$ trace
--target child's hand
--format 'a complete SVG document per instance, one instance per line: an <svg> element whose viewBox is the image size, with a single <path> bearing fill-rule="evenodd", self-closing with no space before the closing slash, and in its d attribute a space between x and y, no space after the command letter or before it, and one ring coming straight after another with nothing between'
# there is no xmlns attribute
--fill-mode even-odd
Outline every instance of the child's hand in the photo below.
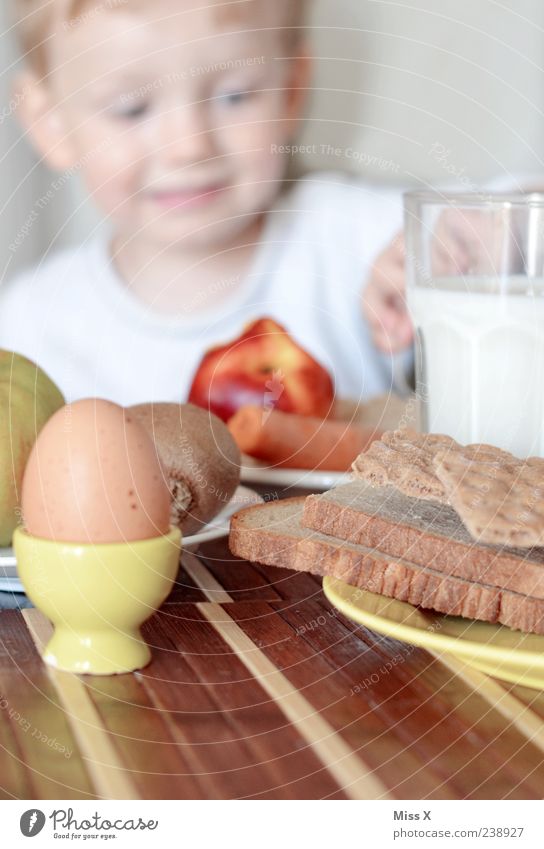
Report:
<svg viewBox="0 0 544 849"><path fill-rule="evenodd" d="M377 348L387 353L395 353L406 349L413 341L413 326L406 306L405 293L406 289L405 274L405 250L403 233L399 232L390 244L377 258L372 268L363 296L363 310L372 332L373 341Z"/></svg>

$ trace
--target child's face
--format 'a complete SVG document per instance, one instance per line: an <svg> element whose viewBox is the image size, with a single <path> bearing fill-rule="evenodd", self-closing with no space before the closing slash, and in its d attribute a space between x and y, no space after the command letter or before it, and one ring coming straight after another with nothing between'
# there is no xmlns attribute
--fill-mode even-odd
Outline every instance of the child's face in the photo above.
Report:
<svg viewBox="0 0 544 849"><path fill-rule="evenodd" d="M229 242L251 225L277 194L285 169L285 157L273 151L287 142L296 129L301 97L292 89L304 86L304 61L278 58L287 53L279 30L231 24L229 33L217 21L214 6L190 12L180 0L160 0L144 10L97 8L55 37L51 51L49 85L55 118L63 136L61 146L68 166L76 165L100 209L112 218L121 234L146 238L165 246L182 240L187 247L211 248Z"/></svg>

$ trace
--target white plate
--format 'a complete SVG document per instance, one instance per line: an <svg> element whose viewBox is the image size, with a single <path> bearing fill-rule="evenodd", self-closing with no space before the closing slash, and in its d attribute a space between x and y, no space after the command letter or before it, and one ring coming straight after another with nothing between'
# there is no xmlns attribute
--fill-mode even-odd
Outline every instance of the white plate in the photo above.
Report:
<svg viewBox="0 0 544 849"><path fill-rule="evenodd" d="M297 487L311 489L317 491L325 491L350 480L350 472L343 472L279 468L266 465L252 458L244 456L241 471L241 480L245 483L261 484L284 487Z"/></svg>
<svg viewBox="0 0 544 849"><path fill-rule="evenodd" d="M229 533L230 519L233 514L239 510L258 503L262 503L263 499L257 493L245 486L239 486L230 501L220 513L200 532L183 538L183 548L190 551L205 542L223 537ZM24 592L23 587L17 576L16 559L12 548L2 548L0 552L0 591L9 592Z"/></svg>

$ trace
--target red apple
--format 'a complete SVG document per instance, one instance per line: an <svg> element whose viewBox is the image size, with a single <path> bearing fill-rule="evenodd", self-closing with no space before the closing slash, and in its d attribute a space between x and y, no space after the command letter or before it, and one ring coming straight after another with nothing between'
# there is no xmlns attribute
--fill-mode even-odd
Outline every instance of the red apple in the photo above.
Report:
<svg viewBox="0 0 544 849"><path fill-rule="evenodd" d="M270 318L262 318L248 325L240 337L227 344L213 348L205 354L194 377L188 400L192 403L210 410L226 422L241 407L249 404L303 415L326 417L330 412L334 397L333 381L327 370L294 341L283 327Z"/></svg>

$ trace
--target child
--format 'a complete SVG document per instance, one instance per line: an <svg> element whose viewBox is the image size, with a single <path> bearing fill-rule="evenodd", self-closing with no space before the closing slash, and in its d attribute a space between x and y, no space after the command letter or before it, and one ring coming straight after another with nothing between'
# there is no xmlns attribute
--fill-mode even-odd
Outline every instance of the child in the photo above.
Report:
<svg viewBox="0 0 544 849"><path fill-rule="evenodd" d="M392 357L376 352L360 308L360 291L374 257L402 224L402 204L398 191L380 191L332 173L317 173L299 182L285 179L310 80L311 63L302 26L304 5L300 0L246 0L226 4L215 0L196 9L186 0L48 0L15 0L18 24L28 68L17 79L19 110L30 139L48 165L67 174L78 173L109 226L109 235L45 258L38 267L0 286L0 347L15 350L40 363L69 399L97 395L126 405L146 401L185 401L196 368L205 349L237 337L248 321L267 315L284 324L297 340L332 371L339 396L368 397L392 388Z"/></svg>

